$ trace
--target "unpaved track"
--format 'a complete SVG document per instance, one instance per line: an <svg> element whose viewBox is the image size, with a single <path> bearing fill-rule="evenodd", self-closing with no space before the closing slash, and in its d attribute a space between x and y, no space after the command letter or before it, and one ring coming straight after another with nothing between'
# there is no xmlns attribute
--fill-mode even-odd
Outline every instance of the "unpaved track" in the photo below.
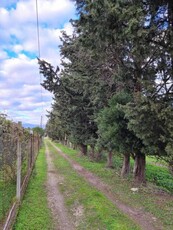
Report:
<svg viewBox="0 0 173 230"><path fill-rule="evenodd" d="M54 222L54 228L57 230L73 230L73 223L71 223L64 204L64 199L58 188L58 185L61 180L62 182L62 178L59 178L57 174L57 172L54 165L52 161L52 156L51 158L50 152L46 144L46 155L48 171L47 178L47 185L46 183L47 191L48 203L49 207L51 210Z"/></svg>
<svg viewBox="0 0 173 230"><path fill-rule="evenodd" d="M79 174L84 177L86 181L87 181L93 186L103 193L110 201L124 213L128 216L144 230L162 230L164 229L162 225L159 221L159 220L155 218L152 214L145 212L141 209L139 209L133 208L123 203L117 199L116 198L115 194L112 193L110 187L99 179L97 176L83 168L83 167L71 159L65 154L57 147L51 142L50 142L53 146L53 147L57 149L58 153L68 161L77 172Z"/></svg>

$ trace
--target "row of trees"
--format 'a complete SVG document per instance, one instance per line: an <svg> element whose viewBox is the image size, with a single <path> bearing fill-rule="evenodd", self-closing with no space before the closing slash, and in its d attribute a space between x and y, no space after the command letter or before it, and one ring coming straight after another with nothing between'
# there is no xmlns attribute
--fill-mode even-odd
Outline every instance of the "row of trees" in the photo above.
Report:
<svg viewBox="0 0 173 230"><path fill-rule="evenodd" d="M173 2L169 0L134 0L75 0L78 14L78 20L71 20L74 30L73 34L69 36L63 31L61 40L62 40L61 52L63 68L60 72L44 60L39 60L40 71L45 77L42 87L54 93L54 101L47 126L47 134L54 139L65 140L81 147L81 152L86 155L88 146L90 146L92 156L103 149L108 152L109 165L111 166L111 159L113 152L120 152L124 157L122 172L123 177L129 173L130 155L135 159L134 178L136 182L141 183L145 182L145 161L146 155L154 155L165 159L169 164L170 170L173 170L173 57Z"/></svg>

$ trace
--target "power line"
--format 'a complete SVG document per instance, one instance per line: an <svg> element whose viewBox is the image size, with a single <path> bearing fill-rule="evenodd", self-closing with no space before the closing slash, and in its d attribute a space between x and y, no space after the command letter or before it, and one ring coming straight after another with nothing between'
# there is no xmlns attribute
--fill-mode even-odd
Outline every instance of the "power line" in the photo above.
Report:
<svg viewBox="0 0 173 230"><path fill-rule="evenodd" d="M40 37L39 24L39 20L38 5L38 1L36 0L36 15L37 29L37 39L38 51L38 55L39 59L41 55L40 46Z"/></svg>
<svg viewBox="0 0 173 230"><path fill-rule="evenodd" d="M36 19L37 35L37 40L38 52L38 56L40 60L41 54L40 37L39 22L39 16L38 5L38 1L36 0ZM42 84L42 78L41 74L39 74L40 76L40 82L41 92L40 90L41 96L41 100L42 110L40 124L41 129L43 126L42 122L43 124L43 96L41 82Z"/></svg>

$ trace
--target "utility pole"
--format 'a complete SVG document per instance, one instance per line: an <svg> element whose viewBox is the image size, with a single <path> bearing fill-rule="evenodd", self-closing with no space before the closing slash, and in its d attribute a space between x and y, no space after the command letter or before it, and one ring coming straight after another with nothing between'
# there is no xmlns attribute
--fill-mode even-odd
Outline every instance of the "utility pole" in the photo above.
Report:
<svg viewBox="0 0 173 230"><path fill-rule="evenodd" d="M41 114L40 128L43 128L43 123L42 125L43 122L43 118Z"/></svg>

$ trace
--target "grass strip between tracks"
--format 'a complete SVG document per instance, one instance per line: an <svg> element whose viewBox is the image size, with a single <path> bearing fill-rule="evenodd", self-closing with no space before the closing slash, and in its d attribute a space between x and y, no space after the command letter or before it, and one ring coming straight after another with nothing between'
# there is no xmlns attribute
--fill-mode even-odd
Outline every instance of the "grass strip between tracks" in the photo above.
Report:
<svg viewBox="0 0 173 230"><path fill-rule="evenodd" d="M57 150L47 141L50 151L51 151L58 174L58 175L63 177L63 182L61 182L59 186L61 191L64 196L64 198L67 208L75 220L75 224L76 228L74 229L80 229L80 230L84 229L101 230L111 230L115 229L124 230L131 230L140 229L139 227L117 209L115 207L102 193L98 191L90 185L79 175L73 170L69 162L61 156L57 154Z"/></svg>

